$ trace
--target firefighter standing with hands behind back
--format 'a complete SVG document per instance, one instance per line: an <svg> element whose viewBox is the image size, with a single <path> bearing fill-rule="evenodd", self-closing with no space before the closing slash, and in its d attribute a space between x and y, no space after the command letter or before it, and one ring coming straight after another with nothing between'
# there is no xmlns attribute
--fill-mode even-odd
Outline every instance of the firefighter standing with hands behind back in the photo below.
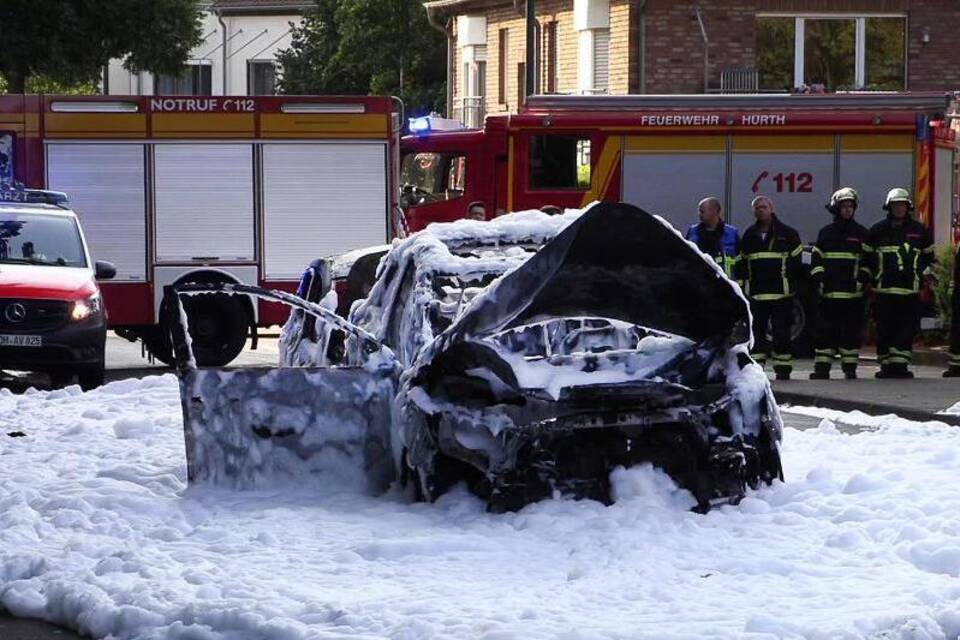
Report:
<svg viewBox="0 0 960 640"><path fill-rule="evenodd" d="M810 379L829 379L832 361L839 354L843 373L847 379L856 379L864 305L864 288L870 281L871 275L867 259L871 250L867 242L868 230L853 219L859 202L859 196L853 188L841 188L833 194L826 208L833 216L833 222L821 229L813 248L811 276L819 292L819 324L815 341L814 372L810 374Z"/></svg>
<svg viewBox="0 0 960 640"><path fill-rule="evenodd" d="M873 250L870 267L874 278L874 288L876 293L875 316L877 328L877 353L881 368L876 378L912 378L913 374L908 368L912 360L912 344L919 327L919 314L920 310L919 291L923 280L932 277L931 271L934 260L934 248L928 229L910 215L913 205L907 189L895 188L888 192L884 208L888 213L887 218L872 227L868 236L868 244Z"/></svg>
<svg viewBox="0 0 960 640"><path fill-rule="evenodd" d="M793 318L793 300L802 266L802 246L798 232L778 220L772 200L765 196L757 196L752 203L756 222L744 232L741 242L741 255L737 267L737 275L749 300L753 318L754 347L751 356L763 367L770 349L777 380L788 380L792 371L791 330ZM768 323L772 330L772 346L767 337Z"/></svg>

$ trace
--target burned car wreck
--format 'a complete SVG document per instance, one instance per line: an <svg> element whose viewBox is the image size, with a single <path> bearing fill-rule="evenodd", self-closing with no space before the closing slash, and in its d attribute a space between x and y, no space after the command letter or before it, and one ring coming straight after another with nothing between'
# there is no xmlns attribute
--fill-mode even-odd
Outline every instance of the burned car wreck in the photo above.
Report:
<svg viewBox="0 0 960 640"><path fill-rule="evenodd" d="M782 423L765 375L748 357L750 317L747 302L719 268L665 222L630 205L605 203L559 216L524 211L487 222L463 221L436 225L395 244L381 260L368 296L353 303L347 321L333 313L338 303L320 264L307 272L301 290L308 300L297 302L281 337L281 367L289 375L369 375L376 383L349 387L366 396L353 402L382 407L361 418L355 463L379 479L367 487L379 491L391 475L414 497L431 501L461 481L495 510L514 509L548 496L565 495L611 501L609 475L613 468L651 462L695 496L700 509L741 498L747 489L782 477L779 453ZM322 450L304 444L327 441L313 432L324 427L301 417L266 426L255 380L234 401L260 403L259 418L232 407L233 425L217 423L218 439L231 438L232 465L214 464L216 478L243 476L242 439L260 441L256 464L263 466L262 440L280 441L285 462L269 469L304 466ZM202 386L189 362L189 346L181 339L181 375L188 453L207 437L224 382ZM234 293L280 296L240 285ZM194 463L190 479L214 477ZM295 477L313 471L287 469ZM277 382L265 385L276 396Z"/></svg>

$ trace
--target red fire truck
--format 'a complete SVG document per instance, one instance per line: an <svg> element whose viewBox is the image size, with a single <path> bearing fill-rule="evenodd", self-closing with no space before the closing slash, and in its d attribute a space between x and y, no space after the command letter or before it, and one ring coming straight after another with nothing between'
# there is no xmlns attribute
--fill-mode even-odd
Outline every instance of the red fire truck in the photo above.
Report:
<svg viewBox="0 0 960 640"><path fill-rule="evenodd" d="M414 231L433 221L462 218L470 202L483 201L488 215L543 206L581 207L595 200L627 201L666 218L680 230L697 221L697 201L707 195L717 196L724 203L725 220L743 229L754 221L750 201L760 193L773 198L778 215L810 243L829 218L823 206L839 186L853 186L861 194L860 221L868 226L882 218L885 193L895 185L912 190L919 218L933 229L937 243L949 243L954 210L956 141L954 132L946 123L952 97L948 94L862 94L814 95L533 96L520 114L487 116L484 130L433 131L429 119L410 122L413 134L402 139L401 200L409 227ZM794 339L805 343L804 304L797 303Z"/></svg>
<svg viewBox="0 0 960 640"><path fill-rule="evenodd" d="M81 218L94 258L111 261L117 268L116 278L101 285L111 328L131 339L140 339L161 359L167 358L166 332L158 328L163 285L189 281L229 281L294 290L304 267L314 258L388 241L395 207L399 115L392 99L377 97L214 97L25 96L0 96L0 177L65 192ZM188 310L200 362L212 365L227 363L241 350L252 327L280 324L286 319L285 307L218 295L189 301Z"/></svg>

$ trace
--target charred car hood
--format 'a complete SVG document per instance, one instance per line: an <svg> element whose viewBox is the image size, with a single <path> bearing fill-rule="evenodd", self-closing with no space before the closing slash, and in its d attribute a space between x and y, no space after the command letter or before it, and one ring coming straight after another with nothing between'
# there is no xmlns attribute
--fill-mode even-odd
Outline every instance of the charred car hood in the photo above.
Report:
<svg viewBox="0 0 960 640"><path fill-rule="evenodd" d="M582 316L611 318L718 346L745 343L749 340L749 313L746 301L722 272L665 222L630 204L602 203L590 208L520 267L495 281L444 334L444 344L494 333L543 319Z"/></svg>

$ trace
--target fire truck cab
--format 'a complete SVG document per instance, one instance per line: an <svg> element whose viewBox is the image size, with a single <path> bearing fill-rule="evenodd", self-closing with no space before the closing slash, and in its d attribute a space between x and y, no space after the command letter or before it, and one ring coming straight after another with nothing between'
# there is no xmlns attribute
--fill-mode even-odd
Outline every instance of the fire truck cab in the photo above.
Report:
<svg viewBox="0 0 960 640"><path fill-rule="evenodd" d="M884 217L883 199L890 187L907 187L914 195L918 218L932 228L937 243L950 243L955 206L955 134L945 122L953 97L945 93L791 95L532 96L519 114L487 116L483 130L435 131L426 120L401 141L401 190L410 196L404 202L409 229L418 230L431 221L464 218L470 202L483 201L489 218L502 212L554 205L562 208L581 207L595 200L628 202L667 219L681 231L697 221L697 202L708 194L721 199L725 219L742 230L754 222L750 202L760 193L773 198L778 216L799 231L804 242L810 244L829 219L824 207L832 192L842 186L854 186L862 196L857 218L867 227ZM797 306L794 340L806 343L804 304Z"/></svg>
<svg viewBox="0 0 960 640"><path fill-rule="evenodd" d="M84 226L93 257L115 263L117 277L101 286L111 328L124 337L141 340L160 360L170 360L169 332L162 324L163 286L188 282L235 282L294 291L305 266L314 258L389 241L395 216L399 109L391 98L350 96L152 96L64 96L0 95L0 173L27 185L67 192ZM284 323L288 311L281 305L222 295L195 296L185 302L199 364L223 366L239 353L249 336L256 339L256 328Z"/></svg>

